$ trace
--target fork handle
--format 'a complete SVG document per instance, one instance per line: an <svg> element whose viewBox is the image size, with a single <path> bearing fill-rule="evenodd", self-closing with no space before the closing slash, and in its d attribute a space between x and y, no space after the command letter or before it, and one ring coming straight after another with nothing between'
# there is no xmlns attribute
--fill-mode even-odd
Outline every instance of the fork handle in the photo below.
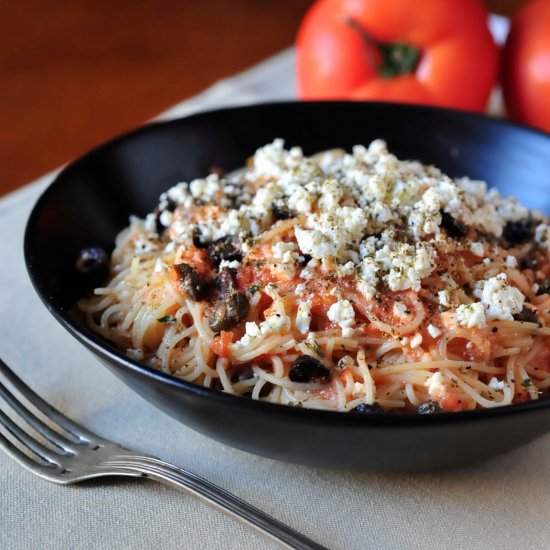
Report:
<svg viewBox="0 0 550 550"><path fill-rule="evenodd" d="M253 526L262 532L286 546L298 550L327 550L326 548L310 539L227 491L190 472L154 457L131 455L124 455L117 459L112 458L102 464L105 466L113 466L120 470L134 473L138 472L149 478L172 486L180 490L186 490L204 499L237 519Z"/></svg>

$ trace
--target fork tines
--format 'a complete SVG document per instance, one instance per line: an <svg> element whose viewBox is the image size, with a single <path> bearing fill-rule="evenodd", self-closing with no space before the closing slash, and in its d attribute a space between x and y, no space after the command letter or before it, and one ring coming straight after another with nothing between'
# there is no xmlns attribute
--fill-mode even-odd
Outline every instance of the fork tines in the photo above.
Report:
<svg viewBox="0 0 550 550"><path fill-rule="evenodd" d="M72 455L72 444L87 442L83 437L83 430L41 398L10 370L6 363L0 359L0 372L4 380L27 402L47 417L51 423L52 428L42 420L0 381L0 423L12 440L0 431L0 445L14 458L28 467L35 467L38 463L43 466L54 468L58 468L60 456ZM23 429L25 424L33 429L40 437L33 435L32 430ZM25 450L30 451L32 456L24 452ZM7 414L8 407L12 414Z"/></svg>

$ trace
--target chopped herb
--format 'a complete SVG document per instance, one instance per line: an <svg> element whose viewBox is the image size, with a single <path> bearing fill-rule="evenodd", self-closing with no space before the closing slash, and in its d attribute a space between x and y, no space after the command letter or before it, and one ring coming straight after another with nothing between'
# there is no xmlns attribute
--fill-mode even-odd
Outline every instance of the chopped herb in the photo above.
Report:
<svg viewBox="0 0 550 550"><path fill-rule="evenodd" d="M156 320L160 323L168 323L172 324L176 323L176 318L172 315L166 315Z"/></svg>
<svg viewBox="0 0 550 550"><path fill-rule="evenodd" d="M324 357L324 353L315 339L310 340L312 341L306 341L305 343L309 349L310 348L315 354L322 358Z"/></svg>
<svg viewBox="0 0 550 550"><path fill-rule="evenodd" d="M254 294L263 286L262 283L258 283L251 286L247 289L249 293L253 295Z"/></svg>
<svg viewBox="0 0 550 550"><path fill-rule="evenodd" d="M442 304L439 305L439 309L441 312L445 312L449 311L450 308L449 307Z"/></svg>
<svg viewBox="0 0 550 550"><path fill-rule="evenodd" d="M532 382L531 378L526 378L521 381L521 386L526 388L532 385Z"/></svg>

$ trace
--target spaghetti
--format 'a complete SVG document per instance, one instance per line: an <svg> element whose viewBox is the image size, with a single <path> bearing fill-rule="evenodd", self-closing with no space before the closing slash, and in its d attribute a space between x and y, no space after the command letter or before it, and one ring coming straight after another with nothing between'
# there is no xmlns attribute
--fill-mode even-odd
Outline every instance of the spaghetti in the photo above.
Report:
<svg viewBox="0 0 550 550"><path fill-rule="evenodd" d="M108 283L78 303L93 330L135 359L171 375L229 393L283 404L321 409L375 413L398 410L426 413L487 408L540 398L550 391L550 229L547 218L488 188L484 182L464 178L452 179L434 167L395 158L380 139L349 153L336 149L307 158L298 146L287 150L281 139L259 149L242 170L225 176L216 175L177 184L161 196L158 208L144 219L131 218L130 225L117 236Z"/></svg>

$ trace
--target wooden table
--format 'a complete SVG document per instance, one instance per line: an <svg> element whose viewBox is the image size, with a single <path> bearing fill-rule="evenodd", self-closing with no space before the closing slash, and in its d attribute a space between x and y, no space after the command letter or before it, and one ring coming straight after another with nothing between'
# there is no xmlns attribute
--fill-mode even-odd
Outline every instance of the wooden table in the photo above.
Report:
<svg viewBox="0 0 550 550"><path fill-rule="evenodd" d="M113 136L138 125L173 104L200 91L217 80L243 69L292 44L301 19L312 0L208 0L201 2L181 0L164 0L137 2L130 0L116 0L110 3L78 0L20 0L16 2L4 2L0 10L0 162L2 173L0 180L0 196L83 153L90 148ZM486 0L490 10L508 15L525 0Z"/></svg>

